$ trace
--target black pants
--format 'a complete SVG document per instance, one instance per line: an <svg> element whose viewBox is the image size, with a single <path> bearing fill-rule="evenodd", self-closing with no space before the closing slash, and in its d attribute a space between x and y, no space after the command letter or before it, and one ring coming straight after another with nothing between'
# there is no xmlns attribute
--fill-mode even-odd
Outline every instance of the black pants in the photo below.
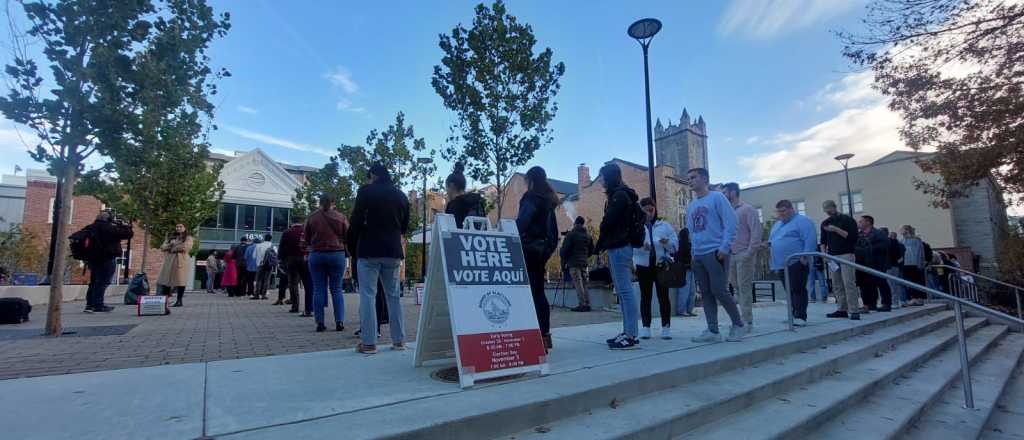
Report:
<svg viewBox="0 0 1024 440"><path fill-rule="evenodd" d="M256 273L255 271L255 287L254 296L265 298L270 285L272 272L272 268L266 267L260 267Z"/></svg>
<svg viewBox="0 0 1024 440"><path fill-rule="evenodd" d="M255 283L257 272L251 272L245 269L244 274L244 281L242 284L243 289L242 292L245 296L251 297L255 295Z"/></svg>
<svg viewBox="0 0 1024 440"><path fill-rule="evenodd" d="M302 256L291 256L286 259L285 264L286 264L289 296L291 303L291 310L298 311L299 307L298 291L300 282L304 291L308 295L312 287L307 284L308 271L308 267ZM310 308L309 301L309 295L306 298L306 306L307 312Z"/></svg>
<svg viewBox="0 0 1024 440"><path fill-rule="evenodd" d="M780 271L780 278L783 282L783 286L789 291L790 304L793 311L794 319L807 320L808 294L806 287L809 271L808 266L797 260L789 266L789 281L784 275L784 271Z"/></svg>
<svg viewBox="0 0 1024 440"><path fill-rule="evenodd" d="M902 278L907 281L915 283L927 287L927 283L924 270L915 266L903 266L901 269ZM916 289L912 289L908 288L908 296L912 299L926 299L927 297L926 292Z"/></svg>
<svg viewBox="0 0 1024 440"><path fill-rule="evenodd" d="M550 308L545 291L545 267L549 256L527 252L525 256L525 261L529 282L539 326L543 335L550 335Z"/></svg>
<svg viewBox="0 0 1024 440"><path fill-rule="evenodd" d="M86 307L101 308L105 305L104 302L105 292L116 270L115 259L110 259L105 261L91 262L88 265L90 272L90 278L87 291L86 300Z"/></svg>
<svg viewBox="0 0 1024 440"><path fill-rule="evenodd" d="M861 293L861 298L866 308L870 310L876 310L878 307L878 300L881 298L882 307L891 307L892 303L892 291L886 279L862 272L857 272L857 283ZM876 268L876 270L883 271L885 270Z"/></svg>
<svg viewBox="0 0 1024 440"><path fill-rule="evenodd" d="M172 296L172 292L177 294L177 302L182 302L183 297L185 290L185 286L178 286L174 287L168 286L160 286L161 290L162 290L161 294L168 297Z"/></svg>
<svg viewBox="0 0 1024 440"><path fill-rule="evenodd" d="M640 311L643 327L650 327L652 320L652 303L654 290L656 288L659 305L659 310L662 327L670 327L671 305L668 292L668 288L660 285L656 282L657 268L637 265L636 270L640 291Z"/></svg>

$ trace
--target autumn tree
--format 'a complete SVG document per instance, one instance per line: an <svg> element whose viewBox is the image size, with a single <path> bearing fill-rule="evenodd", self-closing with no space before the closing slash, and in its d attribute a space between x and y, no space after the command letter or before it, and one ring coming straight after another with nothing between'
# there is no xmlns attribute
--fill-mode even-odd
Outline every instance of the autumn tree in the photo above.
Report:
<svg viewBox="0 0 1024 440"><path fill-rule="evenodd" d="M75 185L84 167L84 161L93 154L105 154L132 139L131 122L122 117L129 109L140 58L151 56L175 63L175 50L188 49L168 44L184 29L170 24L176 22L188 29L198 25L211 14L204 0L126 1L97 2L85 0L40 1L19 3L30 25L25 36L33 41L11 41L14 50L12 62L6 65L7 93L0 100L0 110L8 119L28 127L40 142L29 152L34 159L45 164L63 182L58 197L61 206L70 206ZM45 331L47 335L58 336L62 333L61 314L65 268L69 251L67 240L70 209L59 209L55 236L56 248ZM179 93L173 89L165 89L165 93ZM38 62L46 63L42 70ZM188 177L176 176L179 181Z"/></svg>
<svg viewBox="0 0 1024 440"><path fill-rule="evenodd" d="M476 181L493 184L497 193L497 216L501 217L505 200L505 186L517 169L526 164L540 147L552 140L549 124L557 112L557 103L553 100L560 88L559 80L565 71L564 63L552 63L552 49L546 48L538 54L534 52L536 41L531 26L508 14L505 4L499 0L490 7L480 3L476 8L472 27L468 29L459 24L448 34L440 35L440 47L444 54L439 65L434 67L432 85L448 109L456 115L448 145L442 152L442 157L450 161L460 160L465 163L467 174Z"/></svg>
<svg viewBox="0 0 1024 440"><path fill-rule="evenodd" d="M921 168L940 177L939 182L915 181L917 188L932 196L936 206L948 206L949 200L966 196L970 188L990 176L1019 203L1024 203L1024 105L1024 3L1004 1L932 0L875 0L869 4L864 33L840 33L845 43L844 54L857 65L873 69L876 88L890 98L889 107L903 116L902 139L914 150L935 150L937 154L919 162Z"/></svg>

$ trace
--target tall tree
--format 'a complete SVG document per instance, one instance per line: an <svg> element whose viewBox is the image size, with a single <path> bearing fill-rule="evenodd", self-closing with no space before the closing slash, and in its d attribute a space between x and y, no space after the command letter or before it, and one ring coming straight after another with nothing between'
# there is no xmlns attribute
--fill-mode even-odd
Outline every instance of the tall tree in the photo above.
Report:
<svg viewBox="0 0 1024 440"><path fill-rule="evenodd" d="M440 47L444 53L440 65L435 66L432 85L448 109L456 114L448 147L442 151L442 156L449 161L462 160L471 178L494 185L497 191L497 216L501 217L505 200L505 186L517 169L527 163L538 149L553 139L548 125L557 112L557 103L553 100L560 88L559 80L565 71L563 62L552 64L552 51L548 47L538 54L534 53L535 39L531 26L519 22L516 17L508 14L504 3L499 0L490 7L480 3L476 8L472 29L466 29L460 23L449 34L440 35Z"/></svg>
<svg viewBox="0 0 1024 440"><path fill-rule="evenodd" d="M323 167L307 176L306 181L296 192L292 199L293 205L293 213L305 217L318 206L319 196L326 193L334 196L338 210L345 213L350 213L354 203L355 187L354 178L350 175L345 176L341 175L341 165L337 156L332 156Z"/></svg>
<svg viewBox="0 0 1024 440"><path fill-rule="evenodd" d="M170 33L183 31L168 22L174 17L181 17L180 23L187 28L198 24L210 11L204 0L167 0L160 3L144 0L100 2L85 0L41 1L21 2L25 15L31 24L26 36L39 41L37 46L30 46L13 41L15 48L12 61L5 70L9 81L7 95L0 98L0 110L7 118L30 128L41 141L30 153L35 160L45 163L64 182L59 197L62 206L70 206L74 189L86 158L122 146L131 136L129 122L122 117L128 110L139 57L154 56L170 62L174 59L173 51L181 48L163 43ZM65 268L69 249L67 239L70 210L61 208L56 228L56 247L45 333L56 337L62 333L61 312ZM36 59L46 59L49 75L40 72ZM41 54L30 52L35 47L42 47Z"/></svg>
<svg viewBox="0 0 1024 440"><path fill-rule="evenodd" d="M399 188L407 189L424 176L424 172L428 177L436 171L436 163L425 164L417 162L419 157L433 158L436 153L434 149L428 149L424 139L415 137L414 126L406 124L404 112L396 113L395 122L382 131L372 130L368 135L364 146L342 144L338 149L338 157L348 168L353 179L357 182L365 182L369 167L375 163L382 163L390 172L394 182Z"/></svg>
<svg viewBox="0 0 1024 440"><path fill-rule="evenodd" d="M947 206L950 199L966 196L970 187L991 176L1020 203L1024 203L1024 54L1024 3L992 0L874 0L869 6L863 34L839 33L845 43L844 54L856 64L873 69L876 88L891 98L889 106L903 117L902 139L914 150L935 149L937 155L918 163L924 171L937 173L941 178L939 182L916 181L916 187L933 196L934 205Z"/></svg>

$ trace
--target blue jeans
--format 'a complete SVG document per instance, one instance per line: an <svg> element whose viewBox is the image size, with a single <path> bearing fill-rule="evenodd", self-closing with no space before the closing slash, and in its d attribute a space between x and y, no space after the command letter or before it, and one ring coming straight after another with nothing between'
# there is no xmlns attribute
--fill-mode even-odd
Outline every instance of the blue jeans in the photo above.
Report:
<svg viewBox="0 0 1024 440"><path fill-rule="evenodd" d="M400 295L400 286L399 273L400 259L394 258L358 258L357 264L360 298L360 305L359 309L361 338L363 345L376 345L377 335L376 296L379 279L383 287L389 315L389 327L393 343L404 343L403 316Z"/></svg>
<svg viewBox="0 0 1024 440"><path fill-rule="evenodd" d="M116 270L115 258L103 261L93 262L88 264L90 271L90 278L86 296L86 307L101 308L106 304L104 304L105 291L110 284Z"/></svg>
<svg viewBox="0 0 1024 440"><path fill-rule="evenodd" d="M213 291L214 289L215 281L216 277L216 273L207 271L207 277L206 290L209 291Z"/></svg>
<svg viewBox="0 0 1024 440"><path fill-rule="evenodd" d="M342 295L342 280L346 265L346 253L342 251L335 251L331 252L310 252L308 263L313 285L313 310L315 319L318 324L324 324L324 310L326 306L328 289L330 293L335 322L339 324L343 323L344 317L344 303Z"/></svg>
<svg viewBox="0 0 1024 440"><path fill-rule="evenodd" d="M632 276L630 268L633 257L633 249L628 246L608 250L608 258L611 275L616 292L618 296L623 318L623 333L635 339L638 335L638 315L639 311L636 294L632 286Z"/></svg>
<svg viewBox="0 0 1024 440"><path fill-rule="evenodd" d="M826 301L828 296L827 285L827 280L824 273L816 268L812 268L809 272L807 280L807 291L809 295L809 299L812 300L819 298L824 302ZM819 291L816 287L820 286L820 294L815 293Z"/></svg>
<svg viewBox="0 0 1024 440"><path fill-rule="evenodd" d="M674 291L669 294L676 299L676 308L675 312L677 315L688 314L693 314L694 302L693 275L691 271L687 271L686 276L686 285L680 288L671 289Z"/></svg>

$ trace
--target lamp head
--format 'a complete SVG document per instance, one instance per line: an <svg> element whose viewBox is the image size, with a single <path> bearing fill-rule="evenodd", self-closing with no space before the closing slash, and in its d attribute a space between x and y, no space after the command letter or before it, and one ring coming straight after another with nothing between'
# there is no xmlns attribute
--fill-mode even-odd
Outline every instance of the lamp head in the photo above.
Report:
<svg viewBox="0 0 1024 440"><path fill-rule="evenodd" d="M645 18L637 21L630 25L627 32L630 37L639 40L643 40L651 38L659 32L663 24L659 20L652 18Z"/></svg>

